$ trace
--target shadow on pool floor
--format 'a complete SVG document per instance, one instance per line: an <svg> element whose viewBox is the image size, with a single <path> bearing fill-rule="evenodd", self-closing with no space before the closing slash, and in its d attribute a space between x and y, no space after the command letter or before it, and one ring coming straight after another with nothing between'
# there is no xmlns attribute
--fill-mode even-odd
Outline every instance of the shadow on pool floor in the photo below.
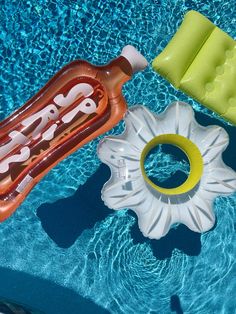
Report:
<svg viewBox="0 0 236 314"><path fill-rule="evenodd" d="M191 256L196 256L200 254L201 250L201 238L199 233L194 232L190 230L184 225L180 225L177 227L170 230L166 236L158 240L151 240L144 237L140 231L137 223L132 227L131 232L132 238L134 239L134 243L140 243L147 242L151 244L152 250L155 257L160 260L163 260L171 257L174 249L177 249L181 251L185 254ZM131 213L132 216L136 214Z"/></svg>
<svg viewBox="0 0 236 314"><path fill-rule="evenodd" d="M104 219L113 211L107 208L101 199L101 190L104 183L106 182L110 175L109 168L102 164L97 171L84 185L79 187L79 188L73 196L60 200L52 204L45 204L38 208L37 214L41 221L43 227L45 231L54 242L60 247L67 248L71 246L85 229L89 229L93 227L95 223ZM152 249L155 257L159 259L163 259L171 257L173 249L177 248L188 255L197 255L200 253L201 247L200 235L191 231L183 225L179 225L176 229L172 229L165 237L157 241L145 238L140 231L136 222L131 231L131 235L135 243L151 242ZM135 214L131 211L128 212L132 215L137 218Z"/></svg>
<svg viewBox="0 0 236 314"><path fill-rule="evenodd" d="M105 314L109 312L95 304L94 302L83 297L71 290L58 285L52 282L20 272L0 267L0 296L6 299L13 300L17 303L25 305L37 309L45 314L76 314L80 313L87 314Z"/></svg>
<svg viewBox="0 0 236 314"><path fill-rule="evenodd" d="M172 295L170 301L170 307L171 311L176 313L177 314L182 314L184 313L182 309L179 297L176 295Z"/></svg>
<svg viewBox="0 0 236 314"><path fill-rule="evenodd" d="M110 175L109 168L102 164L94 174L94 175L89 178L85 184L79 187L75 194L67 198L59 200L54 203L50 204L47 203L40 206L37 211L37 214L45 231L49 236L59 247L66 248L71 246L85 229L89 229L93 227L96 222L104 220L113 211L106 207L101 199L101 190L105 182L109 179Z"/></svg>
<svg viewBox="0 0 236 314"><path fill-rule="evenodd" d="M85 184L79 187L75 194L67 198L59 200L52 204L44 204L37 209L37 214L45 231L49 236L59 247L66 248L70 247L84 230L92 228L96 222L104 220L113 211L107 208L101 199L101 190L104 184L110 178L110 171L108 167L102 164L94 174L89 178ZM165 237L158 241L152 239L151 243L154 255L160 259L164 259L170 257L174 249L177 248L188 255L195 256L199 254L201 250L201 245L200 234L193 232L183 225L179 225L177 228L173 228ZM230 143L223 155L225 163L236 170L236 163L235 165L236 153L233 140L236 136L236 127L227 126L217 120L202 113L196 113L196 117L199 123L203 125L217 124L224 127L230 136ZM151 241L143 237L136 222L131 231L134 243ZM129 211L134 216L137 218L133 212Z"/></svg>

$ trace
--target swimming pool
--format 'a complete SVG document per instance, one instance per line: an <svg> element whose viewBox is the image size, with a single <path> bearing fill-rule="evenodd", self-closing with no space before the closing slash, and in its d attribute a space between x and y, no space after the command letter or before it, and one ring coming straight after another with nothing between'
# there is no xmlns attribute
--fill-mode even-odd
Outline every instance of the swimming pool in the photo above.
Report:
<svg viewBox="0 0 236 314"><path fill-rule="evenodd" d="M213 230L201 236L180 225L159 241L151 241L142 237L138 229L136 217L129 211L114 213L105 207L100 199L100 189L109 177L109 171L96 157L97 139L62 162L47 175L32 192L24 203L10 219L0 225L1 244L0 249L0 296L27 304L46 313L102 313L107 311L114 313L182 313L232 313L236 306L234 294L236 287L235 240L236 196L217 198L214 206L217 217L217 224ZM202 13L235 38L236 34L235 25L236 10L230 1L135 0L105 1L78 1L74 0L56 1L4 1L0 8L0 118L2 119L32 96L56 71L69 61L81 57L99 65L117 56L124 45L133 44L151 61L165 46L181 22L186 11L192 8ZM178 99L191 103L198 113L197 118L201 124L222 123L215 115L172 87L149 68L124 85L124 93L129 105L140 103L159 113L171 102ZM236 170L236 154L233 143L236 136L235 128L224 125L230 135L231 143L224 155L225 162ZM167 155L163 162L162 177L166 178L180 166ZM120 133L123 127L122 123L109 133Z"/></svg>

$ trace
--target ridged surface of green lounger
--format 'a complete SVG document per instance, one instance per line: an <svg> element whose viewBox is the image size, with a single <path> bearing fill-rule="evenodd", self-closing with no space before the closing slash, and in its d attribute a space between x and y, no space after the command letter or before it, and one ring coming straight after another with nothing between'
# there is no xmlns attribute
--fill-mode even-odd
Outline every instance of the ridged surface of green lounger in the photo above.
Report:
<svg viewBox="0 0 236 314"><path fill-rule="evenodd" d="M216 112L224 118L236 125L236 42L228 35L217 27L201 14L195 11L189 11L185 16L183 21L177 32L162 53L156 57L153 63L153 69L165 78L176 87L192 97L210 109Z"/></svg>

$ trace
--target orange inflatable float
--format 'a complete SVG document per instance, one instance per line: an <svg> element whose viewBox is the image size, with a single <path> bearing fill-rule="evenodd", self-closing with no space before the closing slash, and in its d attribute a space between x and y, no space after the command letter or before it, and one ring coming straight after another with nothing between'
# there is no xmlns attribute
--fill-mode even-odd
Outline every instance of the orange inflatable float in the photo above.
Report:
<svg viewBox="0 0 236 314"><path fill-rule="evenodd" d="M144 57L132 46L126 46L119 57L104 66L95 66L83 60L74 61L64 67L31 99L17 111L0 123L0 222L9 217L20 204L39 180L53 167L70 154L86 143L115 126L123 117L126 111L127 107L121 91L123 84L130 79L134 72L144 69L147 63Z"/></svg>

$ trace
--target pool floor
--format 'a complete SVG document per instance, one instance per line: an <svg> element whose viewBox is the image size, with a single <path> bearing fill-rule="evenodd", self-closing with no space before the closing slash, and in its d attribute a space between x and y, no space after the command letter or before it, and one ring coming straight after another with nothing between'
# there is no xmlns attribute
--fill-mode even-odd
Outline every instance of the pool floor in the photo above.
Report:
<svg viewBox="0 0 236 314"><path fill-rule="evenodd" d="M129 210L114 212L104 205L100 197L101 188L110 176L109 169L98 160L95 150L100 139L96 139L60 163L39 183L12 217L0 225L1 244L0 249L0 296L28 305L47 314L108 313L164 314L169 313L185 313L198 314L221 313L230 314L235 312L236 270L235 256L236 248L235 228L236 214L236 195L216 198L214 205L214 211L217 217L216 225L212 230L202 235L193 232L182 225L174 227L166 237L158 241L150 240L143 237L137 226L137 217ZM103 64L116 57L126 44L133 44L151 62L170 40L188 10L193 9L205 15L235 39L236 7L229 1L207 0L131 0L85 1L63 0L45 1L41 0L23 1L3 1L0 7L0 120L4 118L30 98L57 70L70 61L81 58L96 64ZM138 74L122 88L129 107L140 103L157 113L163 111L169 103L178 100L190 103L196 111L198 122L204 125L219 124L226 129L230 137L230 144L223 155L225 163L236 170L235 127L228 125L217 116L173 87L149 68ZM108 134L119 134L123 129L122 122ZM173 160L167 158L164 164L174 167ZM163 179L168 179L168 171L162 171Z"/></svg>

